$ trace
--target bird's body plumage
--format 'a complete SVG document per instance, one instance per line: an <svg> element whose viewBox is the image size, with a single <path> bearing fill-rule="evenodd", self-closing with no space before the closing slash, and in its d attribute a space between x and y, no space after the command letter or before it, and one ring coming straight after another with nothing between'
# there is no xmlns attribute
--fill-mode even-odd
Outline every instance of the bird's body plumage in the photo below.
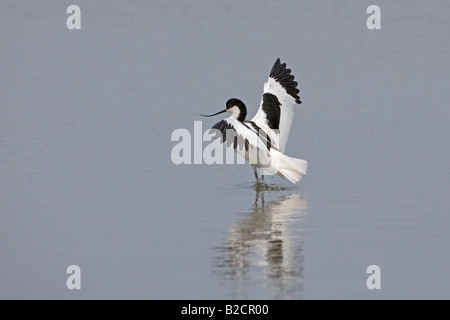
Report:
<svg viewBox="0 0 450 320"><path fill-rule="evenodd" d="M216 138L220 137L227 146L232 146L235 151L242 156L251 164L258 180L256 168L260 168L267 173L276 174L289 180L294 183L298 182L307 172L307 161L289 157L284 154L294 115L294 107L301 103L297 86L290 69L286 69L286 64L277 59L271 70L268 80L264 85L264 90L259 109L251 120L245 120L247 113L246 107L241 100L233 98L227 101L226 109L213 115L228 111L231 116L216 123L210 131L216 133Z"/></svg>

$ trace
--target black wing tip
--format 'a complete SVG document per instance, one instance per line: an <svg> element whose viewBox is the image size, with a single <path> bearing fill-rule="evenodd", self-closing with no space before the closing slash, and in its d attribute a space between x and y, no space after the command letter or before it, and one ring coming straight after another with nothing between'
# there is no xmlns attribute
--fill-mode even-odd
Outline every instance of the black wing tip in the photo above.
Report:
<svg viewBox="0 0 450 320"><path fill-rule="evenodd" d="M271 70L271 74L275 72L276 69L280 66L281 62L280 58L278 57L273 65Z"/></svg>
<svg viewBox="0 0 450 320"><path fill-rule="evenodd" d="M295 77L291 73L291 69L287 68L285 63L281 63L280 58L277 58L271 69L270 76L283 86L288 94L292 96L297 104L301 104L300 98L298 95L299 91L297 88L298 82L294 81Z"/></svg>

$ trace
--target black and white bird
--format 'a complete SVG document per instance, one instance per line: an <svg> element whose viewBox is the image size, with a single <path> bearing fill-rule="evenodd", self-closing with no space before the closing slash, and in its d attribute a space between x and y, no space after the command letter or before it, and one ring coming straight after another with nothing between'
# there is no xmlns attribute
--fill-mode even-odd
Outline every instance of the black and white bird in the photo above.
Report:
<svg viewBox="0 0 450 320"><path fill-rule="evenodd" d="M278 57L272 68L268 80L264 85L264 89L260 107L253 119L246 121L247 111L245 104L240 100L235 98L229 99L226 103L226 109L211 115L201 115L207 117L214 116L226 112L231 114L229 117L216 123L209 132L216 134L216 139L220 137L222 142L227 142L227 146L233 145L234 150L248 161L254 170L255 178L259 181L256 167L261 169L263 173L276 174L294 183L298 182L307 172L307 161L290 157L284 154L293 119L296 105L301 103L298 88L290 69L286 68L286 64L281 62Z"/></svg>

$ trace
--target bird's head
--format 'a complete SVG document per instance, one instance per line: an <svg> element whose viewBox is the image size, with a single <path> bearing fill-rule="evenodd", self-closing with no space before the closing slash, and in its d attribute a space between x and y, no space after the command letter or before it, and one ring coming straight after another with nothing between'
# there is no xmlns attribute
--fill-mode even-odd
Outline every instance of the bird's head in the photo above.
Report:
<svg viewBox="0 0 450 320"><path fill-rule="evenodd" d="M247 114L247 112L245 104L240 100L235 98L230 98L226 103L226 109L225 109L214 114L208 115L203 115L201 116L208 117L214 116L226 112L231 114L230 118L232 118L236 119L241 122L244 121Z"/></svg>

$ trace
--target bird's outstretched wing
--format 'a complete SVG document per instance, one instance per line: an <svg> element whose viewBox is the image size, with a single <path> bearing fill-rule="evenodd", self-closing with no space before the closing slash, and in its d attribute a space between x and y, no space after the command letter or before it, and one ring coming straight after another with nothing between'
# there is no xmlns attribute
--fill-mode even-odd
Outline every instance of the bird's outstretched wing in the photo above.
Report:
<svg viewBox="0 0 450 320"><path fill-rule="evenodd" d="M272 147L282 152L284 152L294 116L294 109L295 105L300 104L299 90L297 87L298 83L295 81L290 69L286 68L286 64L281 62L279 57L275 62L271 70L268 80L264 85L264 90L259 110L251 121L257 124L263 130L267 132L272 141Z"/></svg>
<svg viewBox="0 0 450 320"><path fill-rule="evenodd" d="M270 138L266 136L255 129L255 126L250 123L238 121L237 119L227 118L218 122L211 128L210 133L215 134L215 139L220 138L222 143L226 143L228 147L232 146L236 151L242 155L249 161L249 157L258 161L261 163L270 163L270 153L271 143Z"/></svg>

